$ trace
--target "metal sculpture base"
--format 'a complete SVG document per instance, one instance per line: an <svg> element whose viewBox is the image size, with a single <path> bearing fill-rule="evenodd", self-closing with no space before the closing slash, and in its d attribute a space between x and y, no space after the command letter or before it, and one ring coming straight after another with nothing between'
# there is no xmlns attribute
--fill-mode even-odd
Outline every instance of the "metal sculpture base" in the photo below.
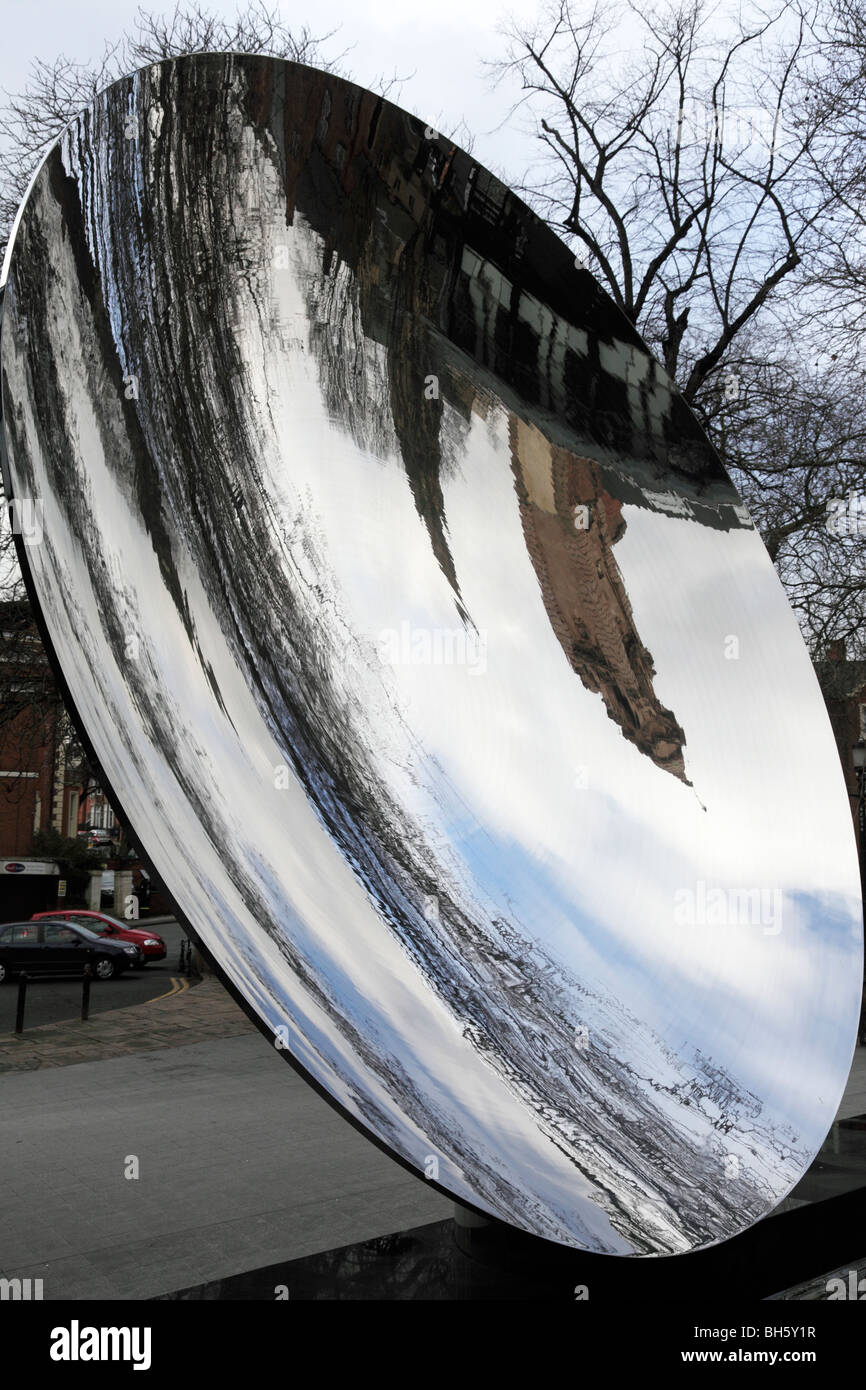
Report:
<svg viewBox="0 0 866 1390"><path fill-rule="evenodd" d="M555 1302L591 1301L594 1305L621 1303L718 1303L736 1299L771 1299L794 1296L791 1292L845 1267L862 1273L866 1267L866 1190L859 1189L772 1216L729 1241L703 1251L675 1257L625 1260L586 1254L546 1242L494 1220L486 1221L460 1207L454 1219L433 1223L164 1295L163 1300L272 1301L278 1297L311 1301L475 1301L508 1300Z"/></svg>

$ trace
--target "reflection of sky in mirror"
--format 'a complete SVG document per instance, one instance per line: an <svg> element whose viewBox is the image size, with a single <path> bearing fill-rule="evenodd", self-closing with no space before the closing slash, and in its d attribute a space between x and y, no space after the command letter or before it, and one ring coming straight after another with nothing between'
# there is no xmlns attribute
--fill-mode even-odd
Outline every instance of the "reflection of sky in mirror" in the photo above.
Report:
<svg viewBox="0 0 866 1390"><path fill-rule="evenodd" d="M803 1104L802 1074L790 1049L802 1047L804 1067L814 1051L813 1037L780 1038L779 1027L812 1007L815 973L802 934L819 928L831 999L844 992L856 922L849 828L831 734L811 668L763 545L751 529L726 533L631 506L617 557L642 634L655 658L659 696L675 710L687 733L686 762L693 789L665 775L622 737L599 696L583 688L567 664L547 620L520 527L504 410L494 421L474 418L464 459L445 486L445 511L462 597L483 641L476 650L468 634L465 666L414 664L405 640L398 649L409 658L383 670L389 702L378 701L377 735L391 758L382 762L402 803L462 857L482 896L513 916L582 977L599 978L653 1025L711 1051L725 1027L739 1073L748 1084L791 1082L780 1109ZM327 470L317 449L297 456L291 480L308 501L349 626L375 647L385 632L459 629L453 598L418 518L399 458L386 465L329 435ZM784 892L781 917L750 925L677 925L676 894L701 880L713 887ZM826 1059L825 1091L847 1055L847 1040ZM784 660L790 675L781 701L771 677ZM273 398L292 400L288 384L274 381ZM731 635L740 642L737 658L724 654ZM669 1025L671 995L678 1000L678 1021ZM309 361L304 387L316 387ZM629 846L629 872L623 872L623 846ZM390 707L406 720L386 723ZM848 881L848 903L837 889Z"/></svg>
<svg viewBox="0 0 866 1390"><path fill-rule="evenodd" d="M65 387L59 409L67 439L62 487L33 401L26 360L4 331L12 467L33 470L45 507L46 544L29 556L47 622L83 723L143 845L196 930L271 1029L287 1026L290 1051L343 1105L421 1171L432 1152L448 1189L548 1237L615 1252L681 1249L732 1233L789 1191L829 1126L848 1070L857 994L857 887L850 826L829 727L803 646L763 547L753 530L723 531L628 504L614 554L642 641L653 655L655 694L684 730L686 782L634 746L571 667L551 626L521 524L505 406L478 398L467 423L443 402L443 515L467 626L409 487L388 405L386 348L362 335L349 268L323 275L323 241L299 212L286 230L276 172L248 130L241 144L248 200L263 218L257 279L237 282L227 313L243 379L222 469L249 469L249 512L270 517L264 576L227 517L216 552L223 572L205 563L201 520L172 481L172 427L157 397L137 409L165 488L163 512L187 621L170 597L163 560L137 506L122 411L92 367L99 351L71 249L46 183L36 188L31 210L51 244L59 312L42 326ZM274 776L293 753L284 690L297 674L326 724L322 746L354 765L351 796L315 768L309 797L295 775ZM674 904L700 885L781 895L781 929L680 922ZM141 369L123 335L130 311L114 273L110 215L99 202L88 229L124 371ZM464 639L466 663L382 662L383 640L407 631ZM323 373L352 362L354 432L328 406ZM200 341L196 370L205 400L219 379L212 343ZM714 1191L725 1154L740 1157L744 1185L731 1196ZM93 166L67 141L64 158L88 203ZM283 632L255 602L264 592L285 597ZM158 305L157 250L135 293ZM253 668L262 632L275 642L272 675ZM168 335L146 342L153 372L170 360ZM132 663L119 658L117 633L139 637L142 655ZM584 1059L572 1038L584 1026L596 1049ZM432 886L439 905L426 921L418 908ZM287 247L286 268L273 269L275 245Z"/></svg>

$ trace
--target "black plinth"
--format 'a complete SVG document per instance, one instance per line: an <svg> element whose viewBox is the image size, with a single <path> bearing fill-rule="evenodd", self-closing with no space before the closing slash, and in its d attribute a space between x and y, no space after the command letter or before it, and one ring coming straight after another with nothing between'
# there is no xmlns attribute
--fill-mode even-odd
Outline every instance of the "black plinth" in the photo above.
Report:
<svg viewBox="0 0 866 1390"><path fill-rule="evenodd" d="M590 1255L546 1242L494 1221L478 1225L455 1220L437 1222L163 1295L170 1300L272 1301L280 1297L295 1300L433 1300L456 1301L520 1300L555 1302L589 1299L595 1304L620 1302L623 1298L643 1302L692 1302L699 1293L702 1300L765 1299L844 1265L862 1263L866 1248L866 1190L859 1189L769 1217L722 1245L683 1256L626 1259Z"/></svg>

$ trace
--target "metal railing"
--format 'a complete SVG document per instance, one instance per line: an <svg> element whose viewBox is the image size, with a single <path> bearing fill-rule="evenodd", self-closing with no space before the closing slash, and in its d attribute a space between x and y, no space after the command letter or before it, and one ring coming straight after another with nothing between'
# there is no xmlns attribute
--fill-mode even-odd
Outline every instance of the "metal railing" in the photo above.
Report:
<svg viewBox="0 0 866 1390"><path fill-rule="evenodd" d="M15 1034L23 1034L27 992L28 986L31 982L31 977L23 970L18 977L18 989L16 1007ZM92 968L89 964L84 967L82 985L81 1021L88 1021L89 1017L90 997L90 992L92 980ZM37 979L50 979L50 976L36 976Z"/></svg>

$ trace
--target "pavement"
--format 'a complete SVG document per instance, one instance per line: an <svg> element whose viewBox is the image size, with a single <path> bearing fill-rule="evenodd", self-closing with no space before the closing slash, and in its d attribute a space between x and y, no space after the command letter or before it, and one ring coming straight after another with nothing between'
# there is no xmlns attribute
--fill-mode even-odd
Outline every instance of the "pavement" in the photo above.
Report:
<svg viewBox="0 0 866 1390"><path fill-rule="evenodd" d="M42 1070L155 1051L259 1032L216 979L208 979L192 987L185 977L173 976L165 995L152 1001L95 1014L86 1023L76 1020L28 1028L20 1035L0 1035L0 1073Z"/></svg>
<svg viewBox="0 0 866 1390"><path fill-rule="evenodd" d="M0 1038L0 1278L42 1278L45 1300L142 1299L447 1218L453 1204L388 1158L346 1122L293 1071L213 977L156 1001L100 1014L89 1022L53 1024ZM858 1047L838 1119L866 1112L866 1048Z"/></svg>
<svg viewBox="0 0 866 1390"><path fill-rule="evenodd" d="M88 1023L53 1024L0 1039L0 1277L42 1279L44 1300L138 1300L450 1217L453 1204L397 1165L337 1114L281 1057L214 978L165 999L101 1014Z"/></svg>

